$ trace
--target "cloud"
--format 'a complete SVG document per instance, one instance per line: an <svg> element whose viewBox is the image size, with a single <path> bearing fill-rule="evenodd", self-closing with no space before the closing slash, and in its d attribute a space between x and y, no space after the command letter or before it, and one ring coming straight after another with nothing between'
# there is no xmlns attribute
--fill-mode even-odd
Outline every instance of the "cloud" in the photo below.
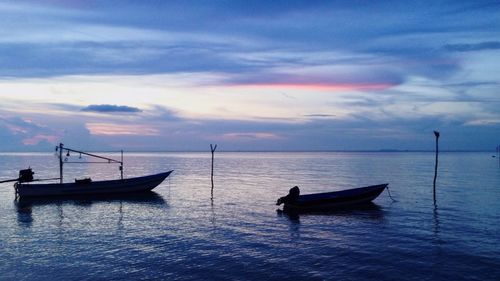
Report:
<svg viewBox="0 0 500 281"><path fill-rule="evenodd" d="M329 118L334 117L337 115L331 114L304 114L303 116L307 117L318 118Z"/></svg>
<svg viewBox="0 0 500 281"><path fill-rule="evenodd" d="M136 135L143 136L158 136L159 132L156 128L143 124L128 124L106 123L86 123L86 126L92 135L111 135L132 136Z"/></svg>
<svg viewBox="0 0 500 281"><path fill-rule="evenodd" d="M348 91L367 90L383 90L395 86L391 84L382 84L384 83L376 84L360 83L356 84L336 83L276 83L274 84L248 84L232 85L232 87L250 88L259 89L266 89L270 88L273 89L300 90L325 91L333 92L338 91L344 92Z"/></svg>
<svg viewBox="0 0 500 281"><path fill-rule="evenodd" d="M500 42L498 41L489 41L485 42L470 44L448 44L444 46L445 49L450 51L459 52L481 51L482 50L496 50L500 49Z"/></svg>
<svg viewBox="0 0 500 281"><path fill-rule="evenodd" d="M147 112L150 113L144 116L144 121L149 122L153 122L158 121L163 123L164 122L173 122L185 120L183 118L179 116L178 112L170 108L164 107L166 106L156 105L151 105L151 109Z"/></svg>
<svg viewBox="0 0 500 281"><path fill-rule="evenodd" d="M250 4L238 1L234 3L191 4L180 2L141 4L126 1L122 5L90 4L81 9L60 2L44 5L30 2L3 4L6 8L0 10L0 25L4 34L0 40L0 51L3 55L0 76L33 77L69 74L133 74L187 72L211 72L251 74L262 74L257 82L262 82L269 69L329 65L341 66L378 64L379 67L368 67L365 72L348 70L344 78L332 82L349 82L346 77L365 76L355 82L374 84L399 84L408 75L415 74L433 76L447 69L453 70L460 66L446 61L446 52L438 52L434 42L456 37L455 32L469 30L471 23L481 26L492 16L489 8L478 8L485 17L473 17L462 14L448 14L466 6L451 2L441 8L415 4L403 4L395 5L388 3L373 5L353 3L289 2ZM420 21L421 13L440 19L445 14L447 21L439 25L439 33L433 20ZM331 80L315 79L318 75L304 78L308 83L331 82ZM324 76L339 77L343 72L326 72ZM28 17L31 21L14 20ZM369 78L380 74L385 77ZM492 31L496 25L490 24ZM202 21L203 25L193 24ZM254 13L248 13L249 7Z"/></svg>
<svg viewBox="0 0 500 281"><path fill-rule="evenodd" d="M221 83L228 85L241 86L286 86L315 87L339 89L346 88L359 88L364 89L389 87L403 83L405 79L405 72L394 65L394 58L346 51L327 51L305 52L299 49L288 49L290 50L272 51L265 53L242 52L237 55L233 53L234 60L238 61L250 70L224 76Z"/></svg>
<svg viewBox="0 0 500 281"><path fill-rule="evenodd" d="M110 113L116 113L114 112L125 113L133 113L142 112L142 110L138 108L134 107L119 105L103 104L99 104L101 105L89 105L86 107L81 109L81 111L88 112Z"/></svg>
<svg viewBox="0 0 500 281"><path fill-rule="evenodd" d="M26 138L22 140L23 144L28 145L35 145L43 141L45 141L53 144L56 143L59 138L59 136L53 135L38 134L32 137Z"/></svg>
<svg viewBox="0 0 500 281"><path fill-rule="evenodd" d="M280 136L274 133L262 132L247 132L243 133L226 133L222 135L222 139L229 140L229 141L240 140L250 139L257 140L261 139L262 140L276 140L281 138Z"/></svg>
<svg viewBox="0 0 500 281"><path fill-rule="evenodd" d="M471 136L487 125L497 129L498 103L493 103L498 94L498 52L471 52L500 49L498 3L443 1L438 5L418 2L389 1L362 4L358 1L274 1L270 3L235 0L209 3L177 1L123 1L119 6L112 2L62 1L0 1L0 47L1 111L21 119L0 122L1 145L54 141L50 136L61 136L60 131L68 132L62 140L89 143L97 139L108 145L122 144L153 149L166 145L173 149L191 149L201 147L213 137L226 147L265 149L362 149L392 146L425 147L426 134L419 140L419 134L445 123L445 129L468 132ZM487 140L492 134L485 130L479 132ZM29 124L29 118L40 124ZM30 86L17 88L17 84Z"/></svg>
<svg viewBox="0 0 500 281"><path fill-rule="evenodd" d="M489 126L500 125L500 118L496 119L479 119L470 121L465 123L464 125L467 126Z"/></svg>
<svg viewBox="0 0 500 281"><path fill-rule="evenodd" d="M0 117L0 150L18 150L24 146L27 150L31 150L34 148L47 148L53 144L57 143L61 136L61 132L40 124L36 123L30 119L18 117Z"/></svg>

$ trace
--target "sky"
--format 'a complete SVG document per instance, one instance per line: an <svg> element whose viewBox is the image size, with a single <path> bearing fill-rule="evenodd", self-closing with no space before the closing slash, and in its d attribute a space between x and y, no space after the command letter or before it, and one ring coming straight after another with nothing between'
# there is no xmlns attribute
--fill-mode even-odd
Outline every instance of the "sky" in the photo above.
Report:
<svg viewBox="0 0 500 281"><path fill-rule="evenodd" d="M500 1L494 1L241 1L237 0L217 1L66 1L62 0L0 1L0 151L48 151L61 141L68 147L91 150L174 151L206 151L211 143L218 144L219 150L248 151L403 150L433 150L435 143L433 130L441 131L440 148L446 150L494 150L500 141Z"/></svg>

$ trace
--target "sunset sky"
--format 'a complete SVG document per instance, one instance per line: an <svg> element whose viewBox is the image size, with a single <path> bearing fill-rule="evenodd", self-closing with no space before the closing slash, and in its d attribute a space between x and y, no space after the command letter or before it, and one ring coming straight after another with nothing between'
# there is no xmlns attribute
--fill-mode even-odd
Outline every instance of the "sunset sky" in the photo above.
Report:
<svg viewBox="0 0 500 281"><path fill-rule="evenodd" d="M433 150L434 144L433 129L441 132L441 148L448 150L494 150L500 142L500 1L142 1L83 1L43 0L39 1L0 1L0 151L45 151L61 141L70 147L94 150L208 150L209 143L217 143L222 150L369 150L388 149Z"/></svg>

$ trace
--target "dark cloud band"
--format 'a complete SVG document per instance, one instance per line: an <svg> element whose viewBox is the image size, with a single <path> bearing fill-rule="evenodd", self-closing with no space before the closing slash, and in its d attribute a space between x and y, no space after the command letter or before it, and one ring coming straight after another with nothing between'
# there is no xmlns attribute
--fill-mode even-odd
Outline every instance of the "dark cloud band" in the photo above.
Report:
<svg viewBox="0 0 500 281"><path fill-rule="evenodd" d="M114 105L106 104L102 104L100 105L90 105L86 107L81 109L81 111L88 112L111 113L114 112L132 113L134 113L143 112L139 108L126 106Z"/></svg>

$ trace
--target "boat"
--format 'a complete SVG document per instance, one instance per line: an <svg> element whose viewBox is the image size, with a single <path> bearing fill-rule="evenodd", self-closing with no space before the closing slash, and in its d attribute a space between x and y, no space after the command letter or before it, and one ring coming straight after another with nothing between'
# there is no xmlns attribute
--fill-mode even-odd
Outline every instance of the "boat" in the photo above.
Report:
<svg viewBox="0 0 500 281"><path fill-rule="evenodd" d="M138 177L128 178L123 178L123 151L121 151L121 160L117 160L73 149L67 148L61 143L56 148L56 153L58 152L60 168L60 174L59 178L43 179L33 179L34 172L30 169L32 168L21 170L18 178L10 181L17 181L14 185L16 196L23 197L71 196L80 195L84 196L93 195L124 194L150 191L156 187L168 177L174 171L172 170L155 174ZM94 181L90 178L77 179L73 182L63 182L63 165L71 163L95 163L110 164L112 163L119 164L119 170L121 175L120 179L112 180ZM70 156L70 152L75 153L80 155L79 160L84 155L95 158L101 159L101 161L67 161ZM59 183L32 183L48 180L59 180ZM66 153L66 157L62 158L64 153Z"/></svg>
<svg viewBox="0 0 500 281"><path fill-rule="evenodd" d="M369 203L379 196L388 186L388 184L381 184L377 185L374 185L351 189L331 192L300 195L300 189L296 186L291 189L288 195L278 199L276 205L284 204L284 211L298 212L331 210L356 207L364 204Z"/></svg>
<svg viewBox="0 0 500 281"><path fill-rule="evenodd" d="M17 183L15 187L17 194L21 197L59 196L78 195L95 195L138 192L151 191L169 176L172 171L165 172L146 176L123 179L99 181L90 181L80 182L76 179L74 183L52 183L36 184L30 183Z"/></svg>

